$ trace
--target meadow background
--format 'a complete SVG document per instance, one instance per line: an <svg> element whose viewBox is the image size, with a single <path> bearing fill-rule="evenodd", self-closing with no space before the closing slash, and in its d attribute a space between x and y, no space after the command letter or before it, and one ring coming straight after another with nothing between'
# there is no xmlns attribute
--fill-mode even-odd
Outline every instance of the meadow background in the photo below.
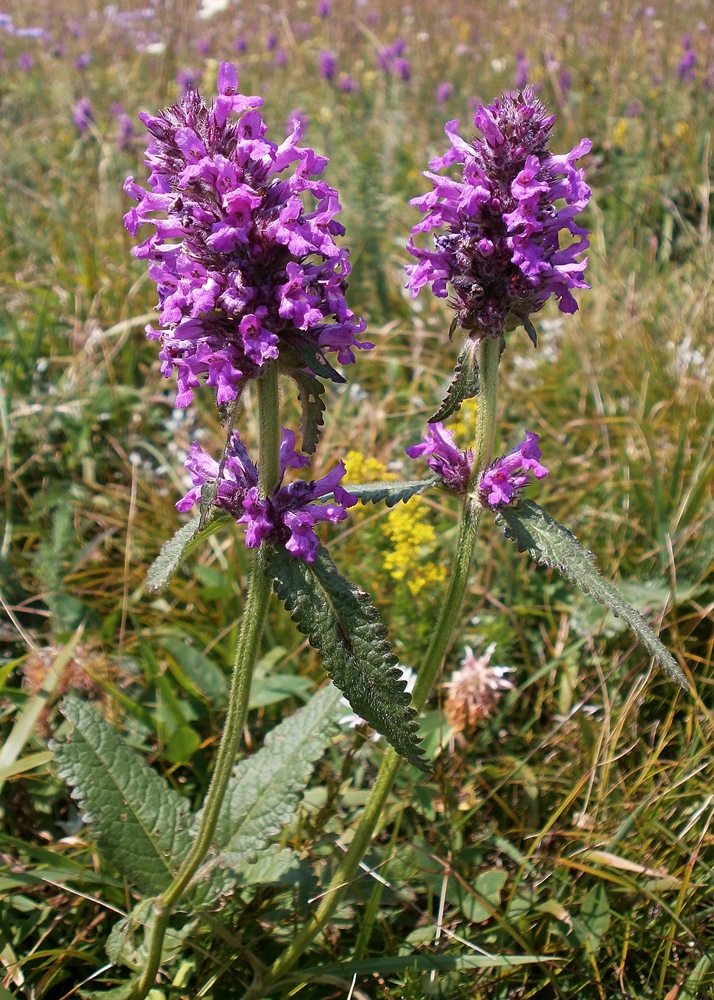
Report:
<svg viewBox="0 0 714 1000"><path fill-rule="evenodd" d="M143 134L135 113L173 103L189 80L212 97L219 60L237 62L242 92L263 95L270 139L280 141L293 112L305 116L305 141L331 158L325 177L340 193L353 267L348 304L366 319L375 350L358 358L345 387L330 386L322 472L347 453L352 480L421 474L404 456L443 394L460 345L448 342L449 309L425 292L413 301L404 290L405 241L418 216L407 200L425 191L428 159L445 151L444 122L457 117L466 136L476 105L528 80L558 117L552 147L561 152L590 136L590 283L573 318L548 307L537 318L538 350L521 330L509 336L503 363L498 452L536 430L550 474L533 495L596 553L602 569L652 621L694 683L691 695L672 686L614 619L547 570L535 569L488 521L480 542L459 636L443 669L446 683L469 647L481 653L492 643L513 684L488 718L459 732L445 719L441 686L423 722L436 767L430 778L405 765L389 802L389 821L367 858L370 869L351 886L324 938L303 958L303 968L329 965L330 975L295 982L300 997L688 998L714 996L714 663L714 521L711 132L714 115L714 23L708 2L419 2L399 7L383 0L207 5L186 1L16 3L0 11L0 416L3 438L0 658L2 820L0 827L0 996L60 1000L115 980L104 950L113 925L132 905L132 889L102 859L54 767L47 740L67 730L56 701L70 685L85 693L195 808L205 791L218 737L250 561L239 528L212 536L159 598L143 593L144 574L164 541L182 522L173 505L187 489L182 462L194 435L215 451L222 440L218 415L206 397L180 412L144 332L157 296L122 224L125 176L145 181ZM270 961L290 941L349 840L384 751L364 730L344 725L318 767L283 843L300 853L300 870L291 883L237 892L199 929L175 944L161 997L239 998L248 980L251 953ZM359 507L328 539L333 558L377 601L403 665L418 667L432 630L455 541L456 507L428 497L394 509ZM275 602L253 691L246 752L324 683L323 669ZM470 954L542 956L522 967L462 971L457 957ZM85 629L65 666L57 656L82 622ZM434 953L454 957L450 971L428 972ZM332 80L319 70L325 50L336 57ZM455 423L466 444L470 414Z"/></svg>

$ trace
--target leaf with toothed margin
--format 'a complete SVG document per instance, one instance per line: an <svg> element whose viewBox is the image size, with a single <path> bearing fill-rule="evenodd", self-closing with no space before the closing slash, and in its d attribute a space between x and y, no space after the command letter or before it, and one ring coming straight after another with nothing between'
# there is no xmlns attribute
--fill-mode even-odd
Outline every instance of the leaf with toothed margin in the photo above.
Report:
<svg viewBox="0 0 714 1000"><path fill-rule="evenodd" d="M561 574L577 583L583 591L608 608L625 622L637 638L673 680L687 691L690 687L685 676L674 658L655 634L642 615L626 602L613 585L603 578L596 569L593 554L584 548L569 530L555 521L532 500L520 500L517 505L501 508L495 518L508 538L515 541L520 551L529 552L532 558L542 564L558 569Z"/></svg>
<svg viewBox="0 0 714 1000"><path fill-rule="evenodd" d="M171 539L164 543L158 556L152 564L147 574L146 591L150 594L159 594L166 590L184 558L202 541L231 520L230 515L223 513L215 514L215 508L205 527L201 527L202 516L198 515L178 530Z"/></svg>
<svg viewBox="0 0 714 1000"><path fill-rule="evenodd" d="M478 343L468 337L457 359L454 376L449 386L445 397L436 413L427 420L430 424L444 419L458 411L464 401L478 395L480 387L479 369L477 360L478 354Z"/></svg>
<svg viewBox="0 0 714 1000"><path fill-rule="evenodd" d="M70 694L63 703L61 710L73 727L65 742L52 744L60 776L66 781L80 805L84 820L89 824L100 850L107 861L146 895L157 895L166 889L191 846L189 804L169 784L150 768L139 754L123 743L116 729L105 720L98 708Z"/></svg>
<svg viewBox="0 0 714 1000"><path fill-rule="evenodd" d="M307 454L313 454L317 447L324 422L323 415L326 406L322 397L325 391L325 386L316 378L308 372L293 372L292 376L299 389L299 400L301 408L301 421L300 428L302 436L302 451Z"/></svg>
<svg viewBox="0 0 714 1000"><path fill-rule="evenodd" d="M429 767L422 758L423 750L419 745L418 722L398 666L398 661L389 644L386 629L368 595L342 576L324 548L320 547L312 565L293 557L284 549L273 549L268 556L266 571L273 581L275 592L290 613L300 632L307 635L311 645L320 652L326 670L336 687L344 693L354 711L378 732L384 736L397 752L422 770L427 771Z"/></svg>
<svg viewBox="0 0 714 1000"><path fill-rule="evenodd" d="M421 494L427 489L440 483L439 476L433 476L422 480L389 482L385 481L345 485L344 488L352 495L358 497L363 504L385 502L387 507L394 507L399 501L407 502L411 497Z"/></svg>
<svg viewBox="0 0 714 1000"><path fill-rule="evenodd" d="M313 374L327 379L335 383L345 383L346 379L329 364L324 353L313 343L293 330L292 334L285 332L280 336L285 345L289 346L299 359ZM288 358L284 346L281 350L281 358Z"/></svg>

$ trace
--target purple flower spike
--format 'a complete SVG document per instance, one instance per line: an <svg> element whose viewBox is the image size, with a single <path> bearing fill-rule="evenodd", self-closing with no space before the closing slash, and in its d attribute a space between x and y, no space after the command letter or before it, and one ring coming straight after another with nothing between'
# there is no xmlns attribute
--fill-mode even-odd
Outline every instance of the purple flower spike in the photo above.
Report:
<svg viewBox="0 0 714 1000"><path fill-rule="evenodd" d="M530 471L538 479L544 478L549 470L540 463L541 451L538 445L538 435L527 430L525 440L505 456L497 460L484 472L479 485L479 497L483 505L496 509L509 504L518 497L523 488L530 483Z"/></svg>
<svg viewBox="0 0 714 1000"><path fill-rule="evenodd" d="M470 476L473 460L473 453L470 449L463 452L455 445L452 432L444 428L442 423L436 422L429 425L424 435L423 443L408 447L405 452L413 459L426 455L427 466L438 474L446 486L458 493L465 493Z"/></svg>
<svg viewBox="0 0 714 1000"><path fill-rule="evenodd" d="M313 482L295 481L282 486L283 477L288 468L298 469L310 464L308 457L295 452L295 433L284 428L280 450L280 483L270 497L260 498L258 487L258 472L237 432L233 433L228 447L221 480L218 485L215 504L246 526L246 543L248 547L258 547L264 540L283 545L294 557L314 562L320 542L314 532L316 523L327 521L334 524L347 517L347 509L357 503L357 499L338 485L346 471L342 461L322 479ZM220 465L194 441L185 464L191 475L194 486L175 506L185 513L201 501L202 489L207 482L216 480ZM313 502L329 494L333 499L322 505Z"/></svg>
<svg viewBox="0 0 714 1000"><path fill-rule="evenodd" d="M318 60L318 67L319 75L323 80L332 81L334 78L337 66L337 62L335 54L332 51L324 50L319 53Z"/></svg>
<svg viewBox="0 0 714 1000"><path fill-rule="evenodd" d="M445 81L438 84L436 90L436 99L439 104L446 104L452 96L453 90L453 84L449 81Z"/></svg>
<svg viewBox="0 0 714 1000"><path fill-rule="evenodd" d="M93 109L90 101L86 98L80 98L75 105L73 113L73 119L77 129L80 134L85 134L93 123L94 119Z"/></svg>
<svg viewBox="0 0 714 1000"><path fill-rule="evenodd" d="M354 362L353 347L372 347L355 339L365 326L347 307L344 295L350 270L348 251L334 242L345 230L335 219L340 210L337 192L317 177L328 163L312 149L298 146L302 126L294 119L291 132L279 146L264 137L267 129L258 110L263 100L238 93L238 73L231 63L222 63L218 75L219 96L208 108L195 89L187 89L178 103L155 116L139 114L151 136L145 160L151 171L148 191L128 178L123 188L138 203L123 219L132 237L145 222L157 231L133 250L134 255L148 261L149 273L159 289L160 327L147 327L148 338L161 341L162 372L168 377L176 368L178 385L177 406L188 406L201 379L215 389L218 406L235 400L248 380L259 376L265 363L279 357L288 370L309 367L311 357L324 374L324 351L336 351L341 364ZM305 208L304 195L311 197L314 209Z"/></svg>
<svg viewBox="0 0 714 1000"><path fill-rule="evenodd" d="M522 92L500 98L487 108L479 106L474 121L483 136L469 144L456 132L458 121L447 122L445 130L452 146L445 155L430 161L433 172L460 164L459 180L426 171L434 190L411 201L426 217L414 227L407 248L418 263L407 266L408 285L414 297L428 283L437 297L447 297L447 284L452 285L457 324L477 340L486 337L499 338L507 331L527 322L530 314L539 311L550 296L555 294L564 313L578 310L571 289L588 287L582 276L588 262L577 258L588 247L587 232L573 221L592 194L575 162L593 147L585 138L569 154L553 155L546 149L554 120L528 86ZM445 226L446 234L435 236L435 250L422 249L414 243L414 235ZM561 250L559 240L561 232L576 238Z"/></svg>

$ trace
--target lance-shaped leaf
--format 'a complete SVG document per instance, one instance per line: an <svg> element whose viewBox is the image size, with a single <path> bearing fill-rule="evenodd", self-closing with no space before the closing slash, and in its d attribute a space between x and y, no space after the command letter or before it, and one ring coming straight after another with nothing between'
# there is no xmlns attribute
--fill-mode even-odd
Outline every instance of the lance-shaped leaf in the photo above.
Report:
<svg viewBox="0 0 714 1000"><path fill-rule="evenodd" d="M363 504L385 502L387 507L394 507L399 501L407 502L412 496L421 494L427 489L438 484L441 480L436 475L421 480L392 482L384 481L345 485L345 489L351 494L359 498Z"/></svg>
<svg viewBox="0 0 714 1000"><path fill-rule="evenodd" d="M468 337L458 357L454 372L454 376L448 388L445 396L437 412L427 420L431 423L441 421L458 411L465 400L474 397L478 394L480 386L479 372L477 359L478 355L478 343Z"/></svg>
<svg viewBox="0 0 714 1000"><path fill-rule="evenodd" d="M151 594L159 594L166 590L184 558L204 539L208 537L231 519L227 513L223 512L216 514L214 508L214 514L202 530L201 525L202 516L198 515L178 530L171 539L164 543L158 556L152 564L147 574L146 591Z"/></svg>
<svg viewBox="0 0 714 1000"><path fill-rule="evenodd" d="M324 422L323 417L325 406L323 398L325 387L320 381L307 371L292 372L292 376L298 387L299 391L298 397L301 408L301 419L300 428L302 436L302 451L308 454L313 454L317 447Z"/></svg>
<svg viewBox="0 0 714 1000"><path fill-rule="evenodd" d="M317 761L330 742L340 710L340 694L333 685L329 685L267 735L263 748L238 763L230 780L214 836L214 852L194 879L193 904L204 905L210 903L236 883L247 884L248 879L257 880L255 870L251 873L247 866L260 860L272 837L279 833L294 819L302 793Z"/></svg>
<svg viewBox="0 0 714 1000"><path fill-rule="evenodd" d="M294 558L284 549L275 549L268 558L266 570L273 580L276 593L283 602L300 631L308 636L311 645L320 652L326 670L333 682L345 695L354 711L378 732L386 737L390 744L411 763L425 771L429 768L422 758L423 750L419 745L418 724L394 654L387 639L387 632L367 594L341 575L325 549L321 547L313 564Z"/></svg>
<svg viewBox="0 0 714 1000"><path fill-rule="evenodd" d="M607 607L617 616L621 617L635 635L673 680L685 689L689 688L686 678L674 658L655 634L642 615L626 602L614 586L603 578L597 571L592 553L582 547L575 536L567 529L554 520L532 500L520 500L516 505L504 507L497 513L496 518L507 537L516 542L520 551L528 551L537 562L556 568L565 576L578 584L582 590Z"/></svg>
<svg viewBox="0 0 714 1000"><path fill-rule="evenodd" d="M189 850L192 842L188 804L139 755L124 744L114 727L106 722L97 708L71 695L63 702L62 711L73 727L66 741L52 745L61 776L71 788L73 796L80 804L85 822L90 824L100 850L109 863L124 875L145 894L158 895L168 886L176 869Z"/></svg>

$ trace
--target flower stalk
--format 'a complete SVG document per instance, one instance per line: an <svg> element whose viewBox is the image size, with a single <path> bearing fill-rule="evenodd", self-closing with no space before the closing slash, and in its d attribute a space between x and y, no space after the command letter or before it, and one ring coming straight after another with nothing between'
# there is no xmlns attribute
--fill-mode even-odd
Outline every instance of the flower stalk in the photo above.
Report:
<svg viewBox="0 0 714 1000"><path fill-rule="evenodd" d="M455 628L462 608L473 559L476 538L482 510L476 487L484 471L491 461L495 436L498 372L501 349L501 339L485 338L479 344L479 362L482 378L477 416L474 449L474 460L469 491L463 500L454 568L438 620L412 695L412 705L418 711L422 711L453 640ZM257 1000L285 976L329 921L356 872L378 827L385 803L401 765L402 757L389 746L349 848L335 872L316 912L262 979L255 982L244 996L244 1000Z"/></svg>
<svg viewBox="0 0 714 1000"><path fill-rule="evenodd" d="M143 1000L154 986L161 959L163 943L172 913L210 849L239 746L247 715L253 669L258 656L266 619L272 584L264 569L266 554L265 545L261 545L257 553L250 579L248 595L234 662L226 721L210 785L205 799L198 830L192 847L170 885L158 899L154 907L154 917L150 932L146 965L136 986L132 1000ZM267 364L257 383L258 394L260 441L259 493L264 498L274 490L279 478L280 429L278 375L277 364Z"/></svg>

